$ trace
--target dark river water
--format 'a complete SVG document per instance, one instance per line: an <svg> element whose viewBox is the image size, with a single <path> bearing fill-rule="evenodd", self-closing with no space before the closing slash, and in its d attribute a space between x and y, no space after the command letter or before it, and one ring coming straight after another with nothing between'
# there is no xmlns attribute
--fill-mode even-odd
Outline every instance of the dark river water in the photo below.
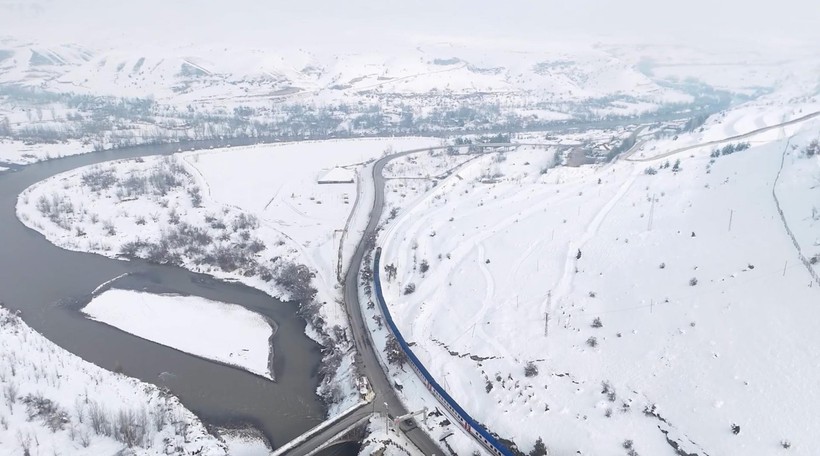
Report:
<svg viewBox="0 0 820 456"><path fill-rule="evenodd" d="M322 421L326 410L314 393L319 381L316 372L321 358L318 345L304 334L305 323L296 316L296 304L280 302L255 289L189 272L180 268L154 265L139 261L121 261L57 248L38 233L25 227L15 216L16 197L27 187L52 175L78 167L114 159L176 152L179 145L138 147L58 159L27 166L15 172L0 173L0 300L6 307L20 311L28 324L62 347L88 361L110 370L121 368L124 373L150 383L168 387L190 409L207 422L216 425L252 424L265 434L277 448ZM123 273L131 273L114 283L113 287L185 294L237 304L274 320L279 327L273 341L275 351L274 366L276 383L238 369L207 361L133 336L106 325L86 319L76 309L89 300L91 292L99 285Z"/></svg>

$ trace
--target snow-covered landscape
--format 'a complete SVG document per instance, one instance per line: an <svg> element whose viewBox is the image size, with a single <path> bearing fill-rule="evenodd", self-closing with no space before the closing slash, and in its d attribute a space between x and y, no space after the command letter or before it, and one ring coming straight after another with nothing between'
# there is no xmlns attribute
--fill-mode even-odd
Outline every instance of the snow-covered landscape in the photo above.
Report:
<svg viewBox="0 0 820 456"><path fill-rule="evenodd" d="M104 292L94 298L81 311L89 317L140 337L195 355L241 368L272 380L269 362L272 355L270 340L274 333L273 322L269 322L263 317L239 306L194 297L163 295L112 289Z"/></svg>
<svg viewBox="0 0 820 456"><path fill-rule="evenodd" d="M99 368L61 349L30 328L12 312L0 306L0 383L3 393L3 406L0 415L0 455L68 454L85 455L116 454L122 452L138 455L192 454L213 455L228 455L226 443L210 434L196 416L180 404L177 398L154 386Z"/></svg>
<svg viewBox="0 0 820 456"><path fill-rule="evenodd" d="M542 174L528 148L482 157L415 199L391 198L398 212L378 241L384 249L382 277L393 316L416 353L455 398L489 428L527 448L540 436L555 453L609 454L629 439L640 454L668 454L671 441L687 452L699 454L771 454L789 444L792 453L811 454L817 436L811 423L817 401L806 398L820 377L816 354L797 347L811 346L815 331L808 316L820 298L820 282L798 255L780 219L772 192L784 152L788 186L776 186L786 219L807 259L818 253L818 158L804 152L820 135L816 119L749 137L750 149L715 157L710 146L644 163L620 161L610 165L551 169ZM754 107L720 116L753 121L759 112ZM720 138L720 122L706 123L705 137ZM483 177L490 168L500 177L489 183Z"/></svg>
<svg viewBox="0 0 820 456"><path fill-rule="evenodd" d="M352 440L362 455L492 454L479 429L499 439L506 455L812 455L818 445L820 361L814 322L820 295L820 60L817 50L820 10L807 0L785 0L777 5L647 2L562 4L455 2L367 3L237 1L230 6L188 0L119 4L94 0L0 0L0 183L14 190L0 195L9 235L0 230L3 268L49 260L46 250L98 259L61 274L93 279L47 300L0 292L0 328L0 377L5 407L0 407L0 455L85 454L308 454L318 439ZM157 386L126 377L115 353L100 358L52 344L60 318L74 319L139 343L271 386L304 385L316 407L294 392L292 404L272 394L283 428L291 418L305 419L280 436L257 411L202 405L201 397L230 394L230 390L176 390L148 360L136 376ZM434 379L478 424L463 423L411 367L410 349ZM395 340L374 295L373 273L380 277L387 306L404 342ZM99 286L97 268L127 269ZM79 358L117 363L112 373ZM301 362L298 380L276 378ZM23 253L15 241L40 241ZM382 268L371 270L377 247Z"/></svg>

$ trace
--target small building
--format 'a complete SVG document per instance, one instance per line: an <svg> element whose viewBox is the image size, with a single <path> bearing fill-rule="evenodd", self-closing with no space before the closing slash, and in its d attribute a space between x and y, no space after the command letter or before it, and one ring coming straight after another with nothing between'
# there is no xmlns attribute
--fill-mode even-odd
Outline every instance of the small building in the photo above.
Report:
<svg viewBox="0 0 820 456"><path fill-rule="evenodd" d="M321 174L317 181L318 184L343 184L354 183L355 174L353 170L349 170L344 168L337 167Z"/></svg>

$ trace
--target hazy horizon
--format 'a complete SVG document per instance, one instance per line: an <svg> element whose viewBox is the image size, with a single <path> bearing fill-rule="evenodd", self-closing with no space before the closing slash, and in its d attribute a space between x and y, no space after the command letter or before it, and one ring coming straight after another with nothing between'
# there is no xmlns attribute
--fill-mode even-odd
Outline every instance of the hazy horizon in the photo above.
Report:
<svg viewBox="0 0 820 456"><path fill-rule="evenodd" d="M0 35L53 44L74 43L97 46L149 43L178 46L205 42L224 46L240 45L264 48L298 48L323 51L384 49L425 42L450 41L492 46L535 47L557 41L679 45L693 46L706 50L739 49L772 53L810 47L820 38L820 5L806 0L783 0L775 7L762 1L742 2L734 0L717 3L704 0L676 3L635 0L616 2L566 2L550 1L534 4L521 0L514 0L500 4L496 2L455 0L447 2L420 1L414 2L354 0L342 3L319 0L295 2L240 0L234 2L182 0L172 1L114 2L99 0L0 0Z"/></svg>

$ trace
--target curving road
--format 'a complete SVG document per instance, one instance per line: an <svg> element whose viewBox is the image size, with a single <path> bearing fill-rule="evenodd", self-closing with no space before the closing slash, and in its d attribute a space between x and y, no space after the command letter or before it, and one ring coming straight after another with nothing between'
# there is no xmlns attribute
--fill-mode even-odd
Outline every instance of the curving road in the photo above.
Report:
<svg viewBox="0 0 820 456"><path fill-rule="evenodd" d="M636 153L639 145L637 143L625 156L624 160L635 162L647 162L662 159L683 152L699 148L747 138L769 131L786 126L809 120L820 115L820 110L785 122L753 130L748 132L725 138L696 144L677 149L649 157L645 157L633 158L634 153Z"/></svg>
<svg viewBox="0 0 820 456"><path fill-rule="evenodd" d="M384 194L385 180L382 169L392 160L407 155L431 150L444 149L449 146L436 146L404 151L382 157L374 163L372 174L375 190L374 198L368 223L358 243L345 276L344 287L344 300L348 314L354 340L359 356L359 363L368 379L375 394L374 403L374 410L384 412L384 402L389 406L390 415L397 416L408 413L407 409L398 397L390 380L380 364L378 355L374 348L363 316L359 298L358 280L364 256L367 249L366 240L375 234L384 209ZM426 455L447 455L430 436L419 428L415 428L404 434ZM553 144L492 143L474 145L480 148L497 147L510 147L531 145L544 146L557 146Z"/></svg>
<svg viewBox="0 0 820 456"><path fill-rule="evenodd" d="M376 397L372 401L384 413L384 403L388 404L391 415L398 416L407 413L407 409L396 394L386 373L382 368L366 327L359 299L358 279L364 255L367 249L366 240L375 233L384 208L384 189L385 183L382 172L386 164L392 160L410 154L426 151L431 148L422 148L391 154L376 161L373 167L373 176L375 193L368 223L358 243L345 276L344 287L344 300L350 320L354 340L359 356L358 360L369 380ZM418 428L416 428L405 434L425 455L441 455L446 454L429 436Z"/></svg>

